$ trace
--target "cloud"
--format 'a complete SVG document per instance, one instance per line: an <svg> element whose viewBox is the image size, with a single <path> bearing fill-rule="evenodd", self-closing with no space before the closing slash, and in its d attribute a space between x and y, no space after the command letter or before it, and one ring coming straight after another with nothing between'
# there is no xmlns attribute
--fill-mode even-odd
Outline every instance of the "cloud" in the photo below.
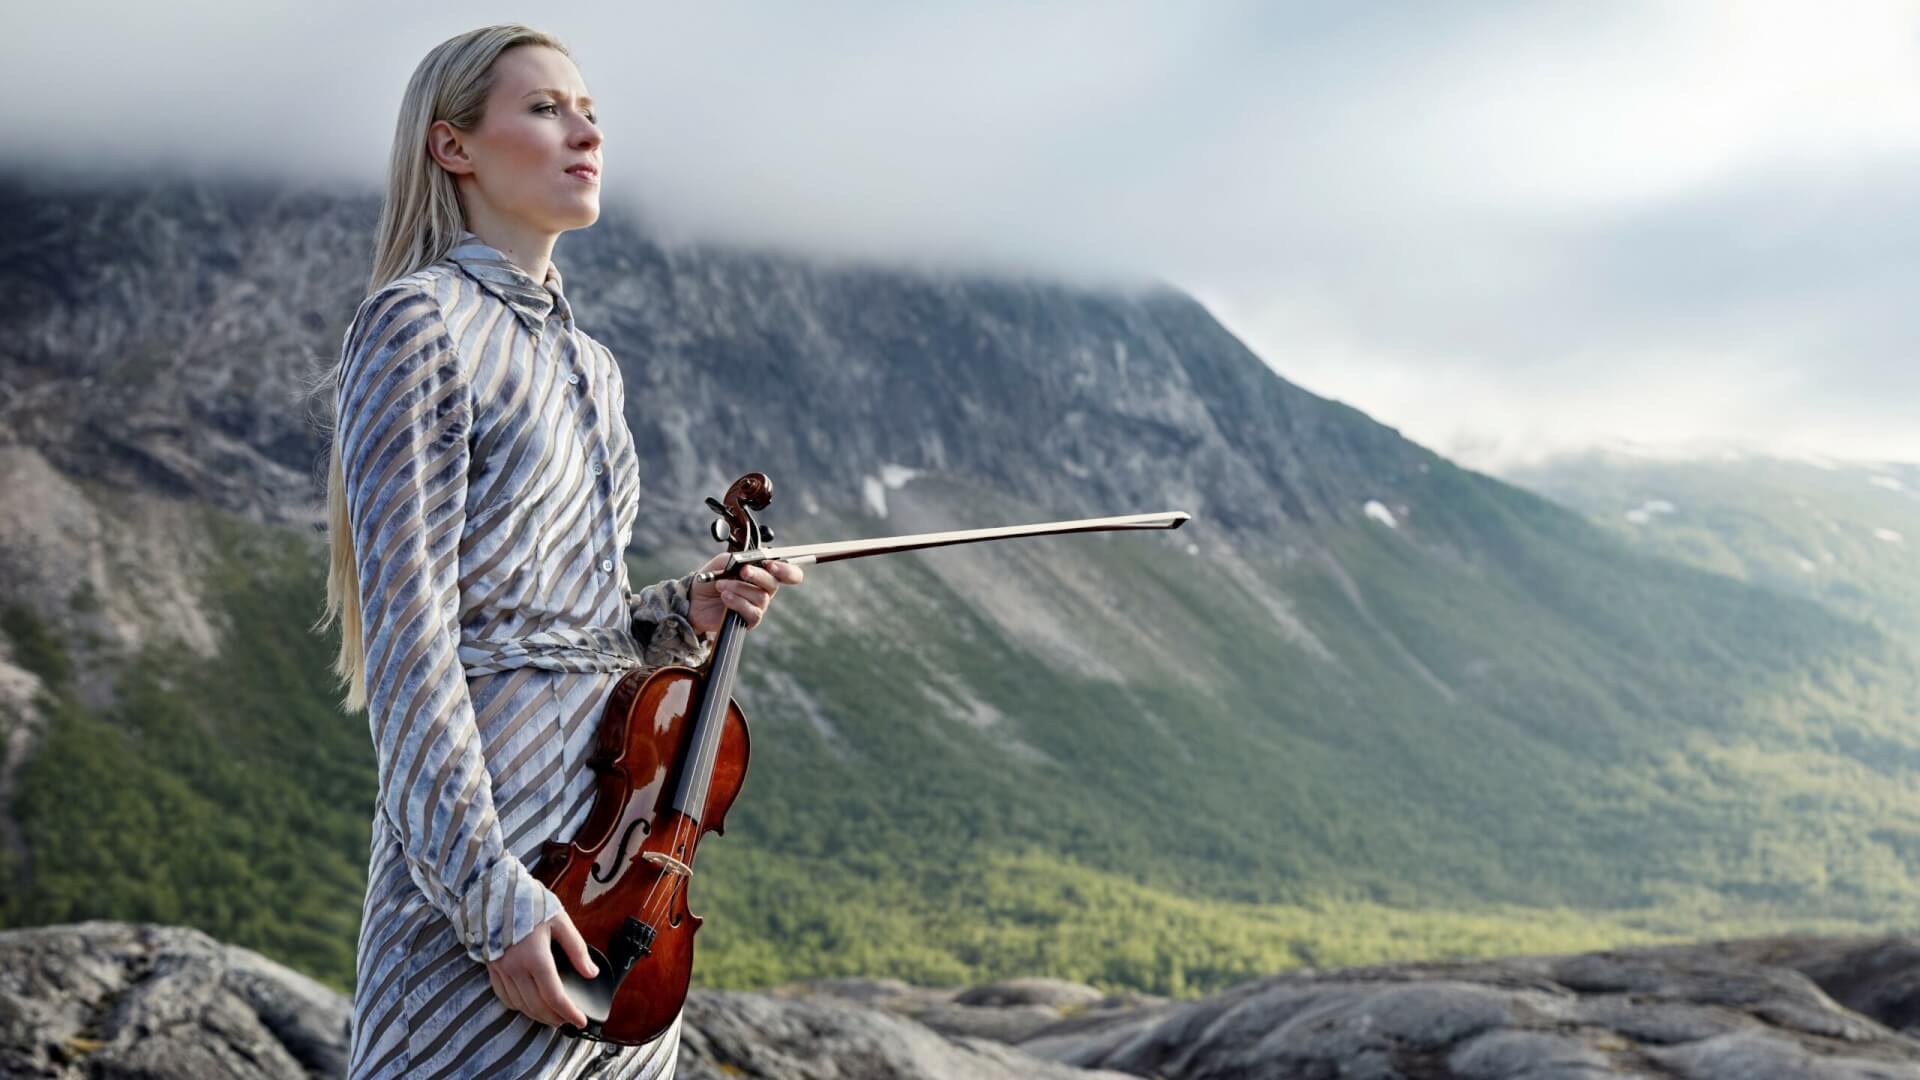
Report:
<svg viewBox="0 0 1920 1080"><path fill-rule="evenodd" d="M1362 408L1438 449L1487 465L1604 438L1817 443L1826 453L1920 459L1912 294L1920 284L1920 6L1872 0L1825 6L1791 2L1426 4L1089 3L568 4L539 23L571 44L607 130L605 198L635 208L663 237L799 249L831 256L1035 270L1102 284L1165 278L1196 293L1284 376ZM402 87L427 48L467 27L526 17L508 6L318 5L274 11L237 3L161 7L48 4L20 11L0 55L10 105L0 122L0 152L15 163L79 166L110 175L163 162L319 184L378 186Z"/></svg>

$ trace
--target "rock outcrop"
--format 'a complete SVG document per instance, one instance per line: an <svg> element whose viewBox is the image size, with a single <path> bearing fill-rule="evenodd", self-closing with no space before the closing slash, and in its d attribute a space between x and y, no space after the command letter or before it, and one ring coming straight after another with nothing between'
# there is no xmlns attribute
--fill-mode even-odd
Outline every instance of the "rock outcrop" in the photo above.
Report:
<svg viewBox="0 0 1920 1080"><path fill-rule="evenodd" d="M696 991L689 997L680 1075L685 1080L751 1077L766 1080L1117 1080L1125 1075L1181 1080L1555 1080L1644 1077L1680 1080L1920 1080L1920 940L1899 939L1779 938L1458 963L1400 964L1277 975L1195 1001L1171 1002L1040 978L963 989L920 989L892 980L834 980L758 992ZM0 1077L321 1078L344 1074L348 1002L343 996L286 967L191 929L95 922L0 932Z"/></svg>
<svg viewBox="0 0 1920 1080"><path fill-rule="evenodd" d="M697 990L689 995L679 1077L683 1080L719 1080L744 1077L793 1080L1124 1080L1127 1074L1052 1063L979 1035L948 1035L881 1008L836 997Z"/></svg>
<svg viewBox="0 0 1920 1080"><path fill-rule="evenodd" d="M1920 1029L1914 1028L1917 945L1912 939L1793 938L1659 947L1583 954L1437 964L1404 964L1272 976L1195 1002L1044 1028L1018 1045L1043 1057L1140 1075L1197 1080L1266 1077L1402 1080L1495 1080L1560 1077L1657 1077L1684 1080L1883 1080L1920 1077Z"/></svg>
<svg viewBox="0 0 1920 1080"><path fill-rule="evenodd" d="M301 974L246 949L225 945L196 930L105 921L0 932L0 1078L134 1077L251 1080L255 1078L339 1077L345 1075L348 1002L344 996Z"/></svg>
<svg viewBox="0 0 1920 1080"><path fill-rule="evenodd" d="M106 921L0 932L0 1077L60 1079L139 1077L149 1080L272 1080L343 1077L345 1073L349 1003L344 996L289 968L191 929ZM906 1080L930 1076L958 1080L1120 1080L1123 1075L1049 1063L986 1037L944 1035L901 1014L836 995L694 991L689 998L680 1074L686 1080L747 1076L796 1080Z"/></svg>

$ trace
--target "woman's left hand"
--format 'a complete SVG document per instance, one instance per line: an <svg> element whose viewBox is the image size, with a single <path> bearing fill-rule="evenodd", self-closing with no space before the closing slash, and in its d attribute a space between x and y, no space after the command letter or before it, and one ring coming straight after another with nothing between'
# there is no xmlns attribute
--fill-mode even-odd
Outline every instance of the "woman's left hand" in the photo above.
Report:
<svg viewBox="0 0 1920 1080"><path fill-rule="evenodd" d="M727 608L739 612L749 630L757 625L781 584L799 584L804 578L803 569L776 559L765 564L742 566L738 580L729 578L697 583L693 586L689 606L689 619L696 633L704 634L717 631L723 624ZM730 553L722 552L698 569L717 572L725 567Z"/></svg>

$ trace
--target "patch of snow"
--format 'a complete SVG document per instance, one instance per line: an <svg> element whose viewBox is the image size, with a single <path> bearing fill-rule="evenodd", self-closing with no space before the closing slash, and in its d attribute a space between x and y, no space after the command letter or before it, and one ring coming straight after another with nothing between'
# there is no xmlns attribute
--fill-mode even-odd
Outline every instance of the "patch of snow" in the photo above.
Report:
<svg viewBox="0 0 1920 1080"><path fill-rule="evenodd" d="M1661 499L1650 499L1644 501L1641 506L1628 511L1624 514L1627 520L1637 525L1647 524L1654 515L1675 513L1677 508L1672 502Z"/></svg>
<svg viewBox="0 0 1920 1080"><path fill-rule="evenodd" d="M1817 570L1816 564L1805 556L1795 555L1796 564L1803 572L1812 573Z"/></svg>
<svg viewBox="0 0 1920 1080"><path fill-rule="evenodd" d="M1869 478L1869 483L1875 486L1896 492L1905 490L1903 483L1896 477L1884 475L1874 475Z"/></svg>
<svg viewBox="0 0 1920 1080"><path fill-rule="evenodd" d="M865 504L873 514L881 518L887 518L887 512L884 483L880 478L868 475L862 478L862 491Z"/></svg>
<svg viewBox="0 0 1920 1080"><path fill-rule="evenodd" d="M885 492L889 489L898 489L914 477L921 475L924 471L892 463L887 463L880 466L879 476L867 475L862 478L862 490L863 500L868 509L876 516L885 519L888 515Z"/></svg>
<svg viewBox="0 0 1920 1080"><path fill-rule="evenodd" d="M1885 542L1897 544L1904 544L1903 535L1894 530L1886 528L1876 528L1873 532L1874 537Z"/></svg>
<svg viewBox="0 0 1920 1080"><path fill-rule="evenodd" d="M881 466L880 478L885 487L891 489L897 489L901 487L909 480L921 474L924 471L896 464L889 463Z"/></svg>
<svg viewBox="0 0 1920 1080"><path fill-rule="evenodd" d="M1391 528L1397 528L1397 523L1393 514L1384 504L1377 500L1368 500L1364 506L1364 512L1367 517L1380 522Z"/></svg>
<svg viewBox="0 0 1920 1080"><path fill-rule="evenodd" d="M1186 553L1192 556L1197 556L1199 553L1198 545L1194 543L1190 543L1186 545Z"/></svg>

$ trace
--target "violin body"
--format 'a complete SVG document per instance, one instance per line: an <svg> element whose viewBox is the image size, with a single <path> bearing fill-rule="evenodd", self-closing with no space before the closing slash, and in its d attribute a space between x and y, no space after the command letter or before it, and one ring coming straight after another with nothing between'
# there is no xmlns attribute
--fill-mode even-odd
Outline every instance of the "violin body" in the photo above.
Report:
<svg viewBox="0 0 1920 1080"><path fill-rule="evenodd" d="M652 1041L667 1029L683 1007L692 972L695 935L703 920L688 909L688 889L698 845L705 832L724 833L724 817L744 782L751 744L744 715L731 699L710 714L720 725L705 741L697 738L708 673L679 665L624 674L609 694L590 765L597 778L591 813L571 842L548 841L533 874L557 895L589 947L600 976L588 981L555 945L555 959L567 991L590 1019L586 1031L565 1027L566 1033L630 1046ZM690 815L675 807L682 775L689 767L707 770L704 809Z"/></svg>

